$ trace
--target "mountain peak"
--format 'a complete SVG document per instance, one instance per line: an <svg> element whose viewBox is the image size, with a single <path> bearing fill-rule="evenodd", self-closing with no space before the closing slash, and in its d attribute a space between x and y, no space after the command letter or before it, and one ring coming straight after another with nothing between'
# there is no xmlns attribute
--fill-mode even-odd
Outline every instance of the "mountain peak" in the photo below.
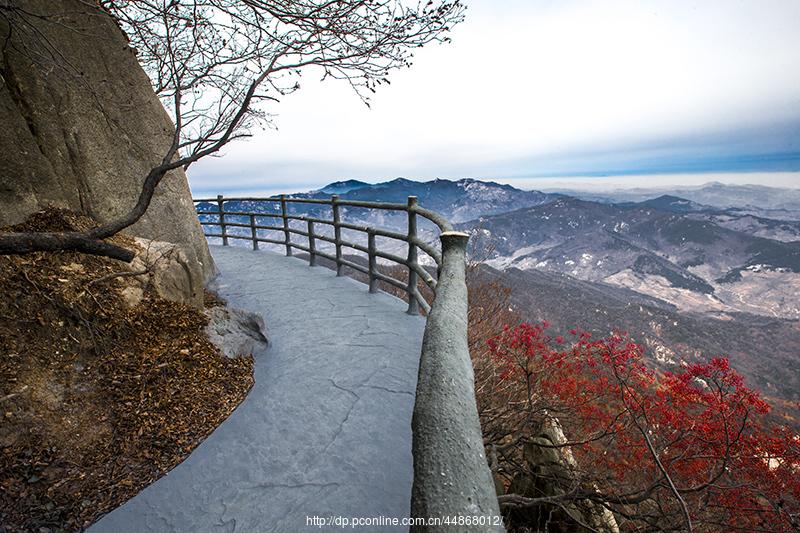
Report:
<svg viewBox="0 0 800 533"><path fill-rule="evenodd" d="M320 197L339 194L343 200L394 202L395 203L405 202L409 196L417 196L421 205L440 213L454 222L460 222L472 219L482 215L496 214L546 203L551 200L551 196L542 192L520 190L510 185L470 178L455 180L443 178L421 181L400 177L376 184L370 184L355 180L338 181L330 184L319 190L304 194L304 196Z"/></svg>
<svg viewBox="0 0 800 533"><path fill-rule="evenodd" d="M686 212L702 210L705 206L684 198L678 196L667 194L665 194L640 203L640 205L673 212Z"/></svg>
<svg viewBox="0 0 800 533"><path fill-rule="evenodd" d="M362 181L350 179L351 180L337 181L329 184L314 192L318 192L328 194L342 194L354 190L370 186L370 184Z"/></svg>

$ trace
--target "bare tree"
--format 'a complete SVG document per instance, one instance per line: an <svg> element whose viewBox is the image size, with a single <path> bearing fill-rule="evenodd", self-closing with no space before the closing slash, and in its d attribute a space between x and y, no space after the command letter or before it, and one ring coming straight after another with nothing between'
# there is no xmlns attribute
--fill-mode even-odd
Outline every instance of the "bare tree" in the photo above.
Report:
<svg viewBox="0 0 800 533"><path fill-rule="evenodd" d="M138 200L128 213L86 232L0 233L0 254L18 254L36 251L73 250L130 261L134 253L103 240L129 227L143 216L161 179L171 170L187 167L202 158L216 153L231 141L248 136L254 127L271 125L270 105L299 88L301 74L311 69L325 78L346 80L366 104L378 85L388 83L387 74L396 69L410 66L414 49L432 42L444 42L451 27L462 20L464 8L458 1L435 0L413 3L394 0L81 0L84 4L112 16L128 36L132 46L175 125L173 139L158 165L151 168L145 177ZM24 2L0 1L0 15L13 31L14 25L25 26L38 15L24 8Z"/></svg>

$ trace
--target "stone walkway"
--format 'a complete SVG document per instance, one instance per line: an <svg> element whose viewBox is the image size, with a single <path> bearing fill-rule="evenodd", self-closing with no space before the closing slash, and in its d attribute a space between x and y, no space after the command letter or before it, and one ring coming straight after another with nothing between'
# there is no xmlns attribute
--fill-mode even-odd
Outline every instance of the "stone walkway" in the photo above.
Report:
<svg viewBox="0 0 800 533"><path fill-rule="evenodd" d="M254 252L243 248L214 246L211 251L222 274L216 283L219 292L231 305L263 315L271 346L255 356L255 385L243 403L182 464L91 527L90 532L204 532L208 531L277 532L314 531L340 529L307 525L307 516L409 516L413 468L410 427L424 319L405 314L405 303L384 293L369 295L365 285L321 267L310 268L305 262L270 252Z"/></svg>

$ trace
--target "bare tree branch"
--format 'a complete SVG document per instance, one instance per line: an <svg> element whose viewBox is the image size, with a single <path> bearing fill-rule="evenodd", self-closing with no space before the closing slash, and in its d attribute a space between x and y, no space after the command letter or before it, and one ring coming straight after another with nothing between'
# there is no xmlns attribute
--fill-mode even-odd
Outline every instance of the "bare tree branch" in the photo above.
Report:
<svg viewBox="0 0 800 533"><path fill-rule="evenodd" d="M144 215L161 180L172 170L185 169L198 160L217 153L231 141L249 136L253 126L271 124L271 115L264 105L277 103L281 97L299 89L301 75L307 71L321 72L324 78L345 80L365 103L393 70L410 66L414 50L429 43L447 41L449 29L463 19L464 8L459 1L347 0L295 0L291 2L280 0L99 0L97 6L85 0L83 4L98 16L110 15L126 34L155 90L175 124L174 134L159 164L151 168L144 178L137 202L127 213L85 233L43 234L0 234L0 253L25 253L37 250L69 249L123 259L132 257L101 241L133 225ZM53 23L52 17L29 12L19 0L0 4L0 13L11 27ZM54 55L60 53L52 43L42 43Z"/></svg>

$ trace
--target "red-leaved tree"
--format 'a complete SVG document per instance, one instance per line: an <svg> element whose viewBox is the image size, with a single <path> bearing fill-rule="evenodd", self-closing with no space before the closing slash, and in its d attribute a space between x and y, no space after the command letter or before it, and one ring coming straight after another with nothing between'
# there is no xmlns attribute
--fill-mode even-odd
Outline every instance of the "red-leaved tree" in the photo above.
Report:
<svg viewBox="0 0 800 533"><path fill-rule="evenodd" d="M800 443L793 431L767 423L768 405L722 357L703 364L684 365L673 373L658 374L644 366L644 349L622 334L599 340L573 329L570 340L546 334L547 325L525 324L506 329L489 341L484 357L476 357L477 391L487 450L501 493L500 500L511 528L536 530L545 520L551 531L577 529L612 531L797 531L800 495Z"/></svg>

